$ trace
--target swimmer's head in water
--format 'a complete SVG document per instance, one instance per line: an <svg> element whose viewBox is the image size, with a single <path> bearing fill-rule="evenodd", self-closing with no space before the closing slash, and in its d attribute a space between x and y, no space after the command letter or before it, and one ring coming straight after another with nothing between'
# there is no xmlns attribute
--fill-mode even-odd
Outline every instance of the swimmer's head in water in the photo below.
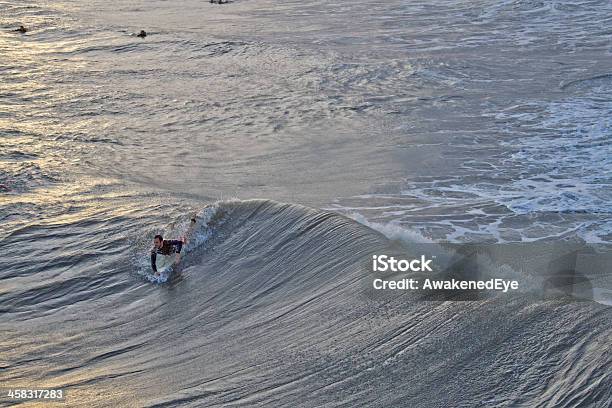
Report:
<svg viewBox="0 0 612 408"><path fill-rule="evenodd" d="M137 37L139 37L143 38L147 36L147 33L143 30L142 29L138 35L137 33Z"/></svg>
<svg viewBox="0 0 612 408"><path fill-rule="evenodd" d="M157 249L161 248L163 244L163 239L162 235L158 235L160 234L156 235L155 234L154 241L154 247Z"/></svg>

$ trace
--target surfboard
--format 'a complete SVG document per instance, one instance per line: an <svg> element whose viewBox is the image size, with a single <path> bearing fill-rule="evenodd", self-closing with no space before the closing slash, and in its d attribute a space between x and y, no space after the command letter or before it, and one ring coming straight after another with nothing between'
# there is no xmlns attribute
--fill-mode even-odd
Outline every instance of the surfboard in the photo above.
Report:
<svg viewBox="0 0 612 408"><path fill-rule="evenodd" d="M161 254L157 254L156 259L156 267L158 272L161 273L167 273L171 271L175 259L175 255L174 253L167 256Z"/></svg>

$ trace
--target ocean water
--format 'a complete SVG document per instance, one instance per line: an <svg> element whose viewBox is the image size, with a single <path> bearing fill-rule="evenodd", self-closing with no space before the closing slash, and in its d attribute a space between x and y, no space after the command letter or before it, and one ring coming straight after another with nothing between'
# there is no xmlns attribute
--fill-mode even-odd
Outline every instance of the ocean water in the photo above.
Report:
<svg viewBox="0 0 612 408"><path fill-rule="evenodd" d="M556 242L608 246L612 236L612 4L608 1L433 1L351 2L238 0L220 6L204 1L75 1L0 0L0 243L0 387L64 387L67 391L66 406L561 406L610 406L610 307L604 302L492 298L473 302L421 302L402 297L382 301L367 295L363 260L373 253L400 243L477 243L506 244ZM152 278L147 255L154 233L174 238L184 234L192 213L201 221L175 276ZM609 274L592 285L603 295L612 293ZM30 30L23 35L12 31L22 23ZM144 28L147 38L134 36Z"/></svg>

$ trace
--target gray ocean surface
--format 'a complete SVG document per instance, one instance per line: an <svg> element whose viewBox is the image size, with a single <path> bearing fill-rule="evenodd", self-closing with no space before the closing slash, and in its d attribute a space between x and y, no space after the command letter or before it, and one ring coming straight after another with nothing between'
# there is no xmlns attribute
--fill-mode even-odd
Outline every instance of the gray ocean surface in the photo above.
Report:
<svg viewBox="0 0 612 408"><path fill-rule="evenodd" d="M365 294L364 259L396 242L521 243L560 241L609 246L612 236L612 7L611 1L301 1L237 0L220 6L204 1L75 1L0 0L0 387L64 387L68 396L63 406L219 406L610 407L612 308L602 302L495 298L471 302L418 302L400 296L382 301ZM179 272L160 283L151 281L147 255L154 233L173 239L185 232L192 213L201 221L188 246ZM30 30L24 34L12 31L22 24ZM144 28L147 38L135 37Z"/></svg>

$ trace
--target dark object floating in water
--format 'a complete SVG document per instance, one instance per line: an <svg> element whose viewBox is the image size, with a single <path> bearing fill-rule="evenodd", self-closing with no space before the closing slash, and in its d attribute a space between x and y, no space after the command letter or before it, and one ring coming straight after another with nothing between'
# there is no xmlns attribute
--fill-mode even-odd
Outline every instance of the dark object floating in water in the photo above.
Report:
<svg viewBox="0 0 612 408"><path fill-rule="evenodd" d="M15 32L26 33L28 30L22 25L20 25L20 27L18 29L14 30Z"/></svg>
<svg viewBox="0 0 612 408"><path fill-rule="evenodd" d="M210 3L213 4L227 4L228 2L228 0L222 1L224 0L210 0Z"/></svg>
<svg viewBox="0 0 612 408"><path fill-rule="evenodd" d="M141 30L139 34L137 34L137 37L144 38L148 35L147 34L144 30Z"/></svg>

